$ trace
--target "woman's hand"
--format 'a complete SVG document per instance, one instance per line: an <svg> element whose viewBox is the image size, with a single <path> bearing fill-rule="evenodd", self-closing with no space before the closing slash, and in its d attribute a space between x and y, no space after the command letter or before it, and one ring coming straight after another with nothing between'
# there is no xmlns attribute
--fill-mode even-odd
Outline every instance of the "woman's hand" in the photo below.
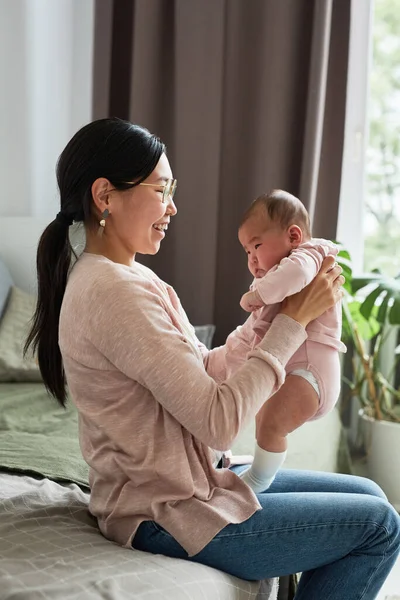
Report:
<svg viewBox="0 0 400 600"><path fill-rule="evenodd" d="M344 277L341 275L342 269L335 261L334 256L329 256L324 259L319 272L312 282L299 292L285 299L280 312L292 318L305 327L313 320L317 318L330 308L342 298L344 293L342 287L345 281Z"/></svg>

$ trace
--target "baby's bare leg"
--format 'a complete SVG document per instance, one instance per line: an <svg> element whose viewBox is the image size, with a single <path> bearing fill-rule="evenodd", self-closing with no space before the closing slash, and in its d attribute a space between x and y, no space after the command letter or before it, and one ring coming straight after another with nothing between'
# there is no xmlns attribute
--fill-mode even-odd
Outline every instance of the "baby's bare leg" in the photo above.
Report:
<svg viewBox="0 0 400 600"><path fill-rule="evenodd" d="M313 387L303 377L295 375L288 375L283 385L262 407L256 417L256 437L258 445L263 449L272 452L284 452L287 448L286 436L314 416L319 408L319 398Z"/></svg>
<svg viewBox="0 0 400 600"><path fill-rule="evenodd" d="M264 491L271 485L277 472L284 462L286 455L287 441L285 436L316 414L319 407L319 397L312 385L302 377L295 375L289 375L281 389L265 403L256 418L256 434L257 442L255 450L253 464L246 470L241 473L240 477L257 493Z"/></svg>

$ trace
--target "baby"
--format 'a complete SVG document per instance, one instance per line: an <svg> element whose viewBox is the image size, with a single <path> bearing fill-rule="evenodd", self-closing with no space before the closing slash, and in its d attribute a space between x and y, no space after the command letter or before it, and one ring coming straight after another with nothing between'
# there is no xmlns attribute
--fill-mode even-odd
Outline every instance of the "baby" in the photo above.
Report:
<svg viewBox="0 0 400 600"><path fill-rule="evenodd" d="M336 256L338 249L332 242L311 237L310 220L304 205L294 196L282 190L274 190L268 194L258 197L244 214L239 230L239 240L248 256L248 267L254 278L250 291L243 295L240 305L247 311L256 311L254 329L257 335L255 345L261 340L273 319L279 311L282 302L286 297L294 294L311 282L318 272L324 258L328 255ZM339 352L345 352L346 348L341 341L341 304L339 303L307 326L308 338L286 365L286 383L263 405L256 418L256 446L253 464L239 476L257 493L268 488L285 459L287 447L286 435L307 421L318 418L330 411L337 401L340 389L340 375Z"/></svg>

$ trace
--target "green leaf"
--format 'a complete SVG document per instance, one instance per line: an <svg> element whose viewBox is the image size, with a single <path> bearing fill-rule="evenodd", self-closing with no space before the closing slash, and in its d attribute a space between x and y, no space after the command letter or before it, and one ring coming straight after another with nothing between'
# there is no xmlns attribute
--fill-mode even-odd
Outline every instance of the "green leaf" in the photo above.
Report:
<svg viewBox="0 0 400 600"><path fill-rule="evenodd" d="M350 294L352 294L352 271L341 265L343 270L342 273L345 279L345 284L344 282L343 288Z"/></svg>
<svg viewBox="0 0 400 600"><path fill-rule="evenodd" d="M352 263L350 255L348 251L343 248L341 248L337 255L336 259L338 263L342 268L343 272L342 273L346 280L345 287L350 293L351 291L352 269Z"/></svg>
<svg viewBox="0 0 400 600"><path fill-rule="evenodd" d="M348 270L352 271L352 264L351 260L344 257L340 257L338 254L336 258L338 264L343 268L347 268Z"/></svg>
<svg viewBox="0 0 400 600"><path fill-rule="evenodd" d="M368 320L370 318L372 310L374 307L378 298L379 298L384 291L381 285L378 285L375 289L370 292L363 302L360 308L360 311L364 318Z"/></svg>
<svg viewBox="0 0 400 600"><path fill-rule="evenodd" d="M385 291L385 296L382 301L381 305L379 307L376 318L379 323L385 323L386 321L388 306L391 296L386 292Z"/></svg>
<svg viewBox="0 0 400 600"><path fill-rule="evenodd" d="M351 260L351 258L349 252L343 248L338 252L337 258L338 257L338 262L342 262L339 259L343 259L350 262L349 263L353 262Z"/></svg>
<svg viewBox="0 0 400 600"><path fill-rule="evenodd" d="M343 263L339 265L342 267L342 274L345 278L346 277L350 282L352 278L352 271L351 267L348 266Z"/></svg>
<svg viewBox="0 0 400 600"><path fill-rule="evenodd" d="M374 273L366 275L357 277L353 277L352 284L352 290L354 294L361 289L373 283L378 284L382 282L383 277L381 274Z"/></svg>
<svg viewBox="0 0 400 600"><path fill-rule="evenodd" d="M353 330L354 326L357 328L360 335L364 340L369 340L375 337L381 330L381 326L372 314L369 320L367 320L363 317L360 311L361 303L355 300L348 302L343 299L343 321L342 338L345 343L353 339Z"/></svg>
<svg viewBox="0 0 400 600"><path fill-rule="evenodd" d="M399 325L400 323L400 295L395 296L395 300L393 305L390 309L389 314L389 323L392 325Z"/></svg>

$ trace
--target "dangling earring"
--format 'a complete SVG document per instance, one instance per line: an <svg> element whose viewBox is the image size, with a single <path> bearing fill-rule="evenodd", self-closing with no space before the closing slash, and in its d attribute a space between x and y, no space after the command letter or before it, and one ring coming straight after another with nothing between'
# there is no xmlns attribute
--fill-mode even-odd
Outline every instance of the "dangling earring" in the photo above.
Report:
<svg viewBox="0 0 400 600"><path fill-rule="evenodd" d="M99 223L99 225L103 228L105 227L106 221L106 220L109 215L110 214L108 209L105 209L102 214L102 218Z"/></svg>
<svg viewBox="0 0 400 600"><path fill-rule="evenodd" d="M110 214L108 209L105 209L102 214L102 218L99 222L100 227L99 228L98 232L98 236L102 236L106 224L106 220Z"/></svg>

